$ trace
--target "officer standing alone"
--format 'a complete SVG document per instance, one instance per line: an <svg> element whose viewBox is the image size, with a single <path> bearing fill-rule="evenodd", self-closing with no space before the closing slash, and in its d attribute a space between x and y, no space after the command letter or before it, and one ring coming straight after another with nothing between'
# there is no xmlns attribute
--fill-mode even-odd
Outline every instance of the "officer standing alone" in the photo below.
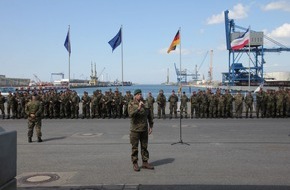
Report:
<svg viewBox="0 0 290 190"><path fill-rule="evenodd" d="M138 152L139 140L141 144L141 154L143 163L141 167L145 169L149 169L153 170L154 166L150 165L148 162L149 157L149 153L147 149L148 145L148 135L152 134L153 124L153 120L151 114L148 107L144 104L142 95L142 91L140 89L136 89L134 92L134 98L129 104L128 109L129 115L131 119L130 132L130 142L132 146L132 150L131 159L133 166L134 171L140 171L140 169L138 163Z"/></svg>
<svg viewBox="0 0 290 190"><path fill-rule="evenodd" d="M42 142L41 135L42 137L41 128L42 112L41 105L40 101L37 100L37 96L33 94L32 99L26 106L25 111L28 117L28 142L31 143L32 141L33 131L34 127L35 127L38 139L38 142Z"/></svg>

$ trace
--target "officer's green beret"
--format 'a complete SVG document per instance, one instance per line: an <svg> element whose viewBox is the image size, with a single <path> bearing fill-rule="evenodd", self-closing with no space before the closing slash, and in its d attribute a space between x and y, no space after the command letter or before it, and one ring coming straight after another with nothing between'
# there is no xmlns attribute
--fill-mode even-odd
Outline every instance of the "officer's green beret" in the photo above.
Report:
<svg viewBox="0 0 290 190"><path fill-rule="evenodd" d="M134 96L140 93L142 93L141 89L136 89L134 92Z"/></svg>

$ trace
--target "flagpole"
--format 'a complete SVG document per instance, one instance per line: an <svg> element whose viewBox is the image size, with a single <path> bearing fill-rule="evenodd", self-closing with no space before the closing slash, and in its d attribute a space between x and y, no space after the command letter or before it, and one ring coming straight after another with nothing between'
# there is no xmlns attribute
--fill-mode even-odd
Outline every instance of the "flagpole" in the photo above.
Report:
<svg viewBox="0 0 290 190"><path fill-rule="evenodd" d="M69 66L68 79L68 84L70 87L70 52L68 52L69 54L69 60L68 58L69 62ZM69 34L69 41L70 39L70 24L69 26L69 30L68 28Z"/></svg>
<svg viewBox="0 0 290 190"><path fill-rule="evenodd" d="M250 76L251 72L250 74L250 49L251 45L250 47L251 41L251 28L249 25L249 50L248 55L249 53L248 57L249 57L248 63L249 61L248 65L249 63L249 70L248 83L248 87L249 89L248 90L250 91L251 82L249 81L251 81Z"/></svg>
<svg viewBox="0 0 290 190"><path fill-rule="evenodd" d="M124 90L123 92L124 87L123 74L123 37L122 24L121 27L121 62L122 66L121 64L122 70L121 68L122 72L122 94L124 94Z"/></svg>
<svg viewBox="0 0 290 190"><path fill-rule="evenodd" d="M181 87L181 77L182 72L181 68L182 70L181 63L181 27L179 27L179 31L180 45L180 84L179 84Z"/></svg>

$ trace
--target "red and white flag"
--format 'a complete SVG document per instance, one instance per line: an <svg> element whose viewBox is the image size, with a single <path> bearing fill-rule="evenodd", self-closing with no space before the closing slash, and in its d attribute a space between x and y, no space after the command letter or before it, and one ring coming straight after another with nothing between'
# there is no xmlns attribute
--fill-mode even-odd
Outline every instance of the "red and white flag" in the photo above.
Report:
<svg viewBox="0 0 290 190"><path fill-rule="evenodd" d="M238 50L244 48L244 46L245 46L250 43L250 34L249 27L246 32L241 36L235 39L231 42L231 46L232 50Z"/></svg>

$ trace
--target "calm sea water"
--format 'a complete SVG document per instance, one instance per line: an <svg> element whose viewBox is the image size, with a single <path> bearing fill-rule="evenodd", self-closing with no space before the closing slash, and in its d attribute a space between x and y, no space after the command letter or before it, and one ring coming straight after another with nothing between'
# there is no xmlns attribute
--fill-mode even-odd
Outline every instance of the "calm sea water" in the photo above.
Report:
<svg viewBox="0 0 290 190"><path fill-rule="evenodd" d="M141 89L142 91L143 97L147 97L148 93L151 92L153 97L157 97L161 88L164 92L164 95L168 98L171 94L174 89L176 94L177 94L179 86L175 86L159 85L133 85L131 86L127 86L121 87L123 86L115 87L100 87L80 88L76 88L72 90L74 90L79 94L77 95L82 96L85 90L91 96L96 89L102 90L103 94L105 91L109 91L110 88L114 92L117 88L123 95L127 92L125 91L131 91L132 95L133 94L135 89ZM193 91L197 91L198 89L199 88L189 87L182 87L182 91L183 91L188 95L186 96L190 96Z"/></svg>

